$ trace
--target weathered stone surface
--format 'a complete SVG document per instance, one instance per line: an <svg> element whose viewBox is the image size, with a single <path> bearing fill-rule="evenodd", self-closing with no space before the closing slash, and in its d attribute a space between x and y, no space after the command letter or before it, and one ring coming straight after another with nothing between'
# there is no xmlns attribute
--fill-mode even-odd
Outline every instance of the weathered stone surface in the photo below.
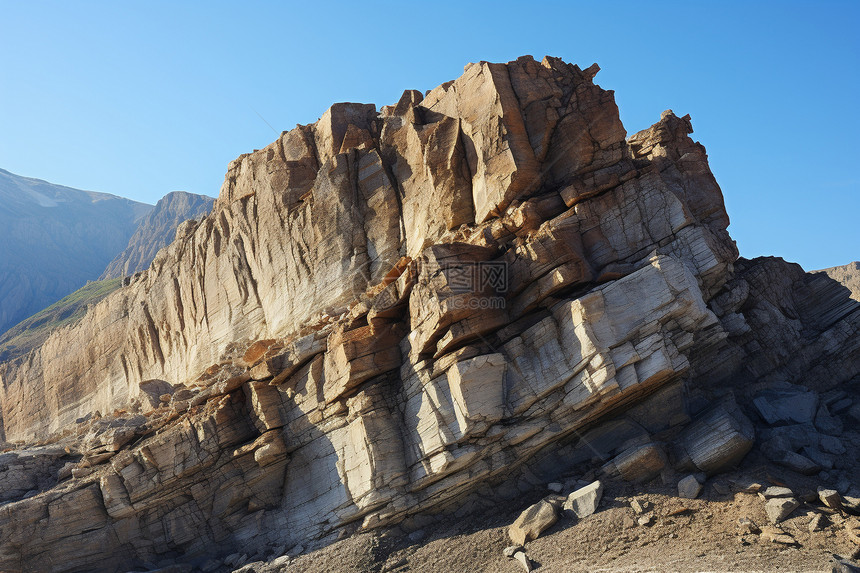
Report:
<svg viewBox="0 0 860 573"><path fill-rule="evenodd" d="M765 509L768 517L771 523L775 524L780 522L787 518L792 512L800 506L800 504L795 498L770 498L765 504Z"/></svg>
<svg viewBox="0 0 860 573"><path fill-rule="evenodd" d="M694 499L698 496L702 489L702 484L693 475L689 475L678 482L678 493L679 497L689 499Z"/></svg>
<svg viewBox="0 0 860 573"><path fill-rule="evenodd" d="M829 277L843 285L851 291L851 297L855 300L860 301L860 262L857 261L844 265L813 272L819 272L826 273Z"/></svg>
<svg viewBox="0 0 860 573"><path fill-rule="evenodd" d="M687 427L678 441L682 447L680 467L686 469L695 469L710 474L725 470L739 462L753 446L755 435L754 429L748 418L736 408L729 408L721 405L714 408Z"/></svg>
<svg viewBox="0 0 860 573"><path fill-rule="evenodd" d="M764 490L761 494L764 498L768 499L773 498L778 498L793 497L795 493L790 489L786 487L776 486L770 486Z"/></svg>
<svg viewBox="0 0 860 573"><path fill-rule="evenodd" d="M69 457L62 448L49 446L32 448L20 451L0 454L0 503L19 499L32 490L41 490L52 485L58 473L63 473ZM69 462L68 475L71 475L71 468L75 464Z"/></svg>
<svg viewBox="0 0 860 573"><path fill-rule="evenodd" d="M510 538L515 544L523 545L528 541L535 539L544 531L557 522L558 516L556 510L553 505L545 501L541 501L531 506L524 511L520 515L508 529L508 534Z"/></svg>
<svg viewBox="0 0 860 573"><path fill-rule="evenodd" d="M824 505L833 509L842 509L842 500L838 491L832 489L820 488L818 490L818 496L820 500Z"/></svg>
<svg viewBox="0 0 860 573"><path fill-rule="evenodd" d="M645 445L632 448L623 452L609 463L603 467L603 471L609 475L617 475L624 480L638 482L647 481L655 477L665 468L667 461L665 450L658 444L650 443Z"/></svg>
<svg viewBox="0 0 860 573"><path fill-rule="evenodd" d="M716 297L714 311L728 329L739 311L748 330L733 330L721 349L707 361L695 361L694 372L703 380L718 383L734 376L735 383L743 381L756 390L745 396L751 400L757 397L761 387L784 391L786 381L790 382L796 393L811 390L830 391L857 375L856 366L860 352L858 337L857 304L840 284L821 274L805 274L800 267L773 257L763 257L750 261L739 259L735 265L735 275L726 286L726 292Z"/></svg>
<svg viewBox="0 0 860 573"><path fill-rule="evenodd" d="M566 514L582 519L591 515L596 511L603 494L604 486L602 482L598 480L569 494L564 503L563 508Z"/></svg>
<svg viewBox="0 0 860 573"><path fill-rule="evenodd" d="M776 463L799 473L806 475L813 475L818 473L822 469L820 465L807 457L789 450L790 451L783 451L779 454L771 457L772 461Z"/></svg>
<svg viewBox="0 0 860 573"><path fill-rule="evenodd" d="M524 571L528 573L533 570L531 561L527 555L524 551L519 551L514 554L514 559L520 563Z"/></svg>
<svg viewBox="0 0 860 573"><path fill-rule="evenodd" d="M753 402L758 412L767 423L773 425L791 423L807 423L812 422L816 415L818 404L818 398L816 393L808 391L802 388L787 385L779 389L770 389L763 392L756 397Z"/></svg>

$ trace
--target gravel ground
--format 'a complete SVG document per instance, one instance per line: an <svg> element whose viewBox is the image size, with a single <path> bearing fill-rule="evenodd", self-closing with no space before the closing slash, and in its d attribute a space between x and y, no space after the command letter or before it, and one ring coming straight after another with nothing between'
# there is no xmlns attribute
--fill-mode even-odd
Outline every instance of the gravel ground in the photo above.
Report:
<svg viewBox="0 0 860 573"><path fill-rule="evenodd" d="M622 483L609 483L597 512L577 522L564 518L525 547L536 572L664 572L742 571L746 572L831 571L834 554L849 556L858 548L849 540L843 523L858 518L837 513L827 514L823 531L809 532L808 525L814 513L829 513L818 503L802 504L780 527L797 541L790 546L764 540L757 534L739 535L738 518L747 517L760 527L768 524L763 500L758 494L726 492L727 482L736 474L708 482L699 500L679 499L673 487L653 484L638 488ZM507 527L532 499L517 506L500 507L467 520L447 520L422 530L423 537L413 533L412 538L400 530L356 535L294 560L277 572L412 572L416 573L473 572L517 573L523 571L521 564L504 557L502 551L509 543ZM654 515L653 525L638 525L639 516L629 505L634 498L646 507L645 515ZM766 486L783 483L763 470L743 475ZM811 491L811 481L800 480L787 484L798 494Z"/></svg>

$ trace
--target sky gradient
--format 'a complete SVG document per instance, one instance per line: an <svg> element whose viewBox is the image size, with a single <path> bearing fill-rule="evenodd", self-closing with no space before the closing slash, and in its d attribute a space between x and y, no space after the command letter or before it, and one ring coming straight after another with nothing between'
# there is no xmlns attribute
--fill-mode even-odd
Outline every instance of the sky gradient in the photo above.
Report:
<svg viewBox="0 0 860 573"><path fill-rule="evenodd" d="M584 67L596 62L603 68L594 81L615 94L628 135L655 123L665 109L692 116L694 138L705 145L732 222L729 229L743 256L778 255L812 270L860 260L860 177L856 138L860 124L860 2L544 2L539 5L510 2L340 3L210 2L3 2L0 38L0 169L78 188L111 193L150 203L174 189L216 196L230 160L272 142L281 131L316 120L331 103L342 101L374 102L379 106L396 102L404 88L426 90L460 75L466 62L483 60L505 62L528 53L539 59L548 53Z"/></svg>

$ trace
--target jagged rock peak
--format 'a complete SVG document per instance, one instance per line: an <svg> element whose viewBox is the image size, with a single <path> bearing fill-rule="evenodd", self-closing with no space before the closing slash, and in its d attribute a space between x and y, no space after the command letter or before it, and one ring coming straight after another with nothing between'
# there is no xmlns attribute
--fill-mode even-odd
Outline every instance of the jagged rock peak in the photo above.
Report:
<svg viewBox="0 0 860 573"><path fill-rule="evenodd" d="M99 278L101 280L130 276L147 268L155 257L156 253L174 239L177 227L186 220L198 219L211 211L214 202L213 198L181 191L170 192L157 202L153 210L146 214L139 223L126 248L112 260Z"/></svg>
<svg viewBox="0 0 860 573"><path fill-rule="evenodd" d="M737 252L725 229L728 222L719 188L708 170L704 149L688 139L689 121L670 115L626 141L613 95L591 82L597 68L585 70L557 59L524 57L508 64L472 63L460 78L437 87L420 100L417 92L406 92L395 107L378 114L373 104L334 104L317 123L286 132L270 146L232 161L212 214L200 222L182 225L174 242L155 257L150 271L97 305L78 325L54 334L38 352L40 359L4 366L3 419L10 440L59 429L94 410L110 411L140 397L139 384L153 378L185 384L245 341L295 336L311 325L339 316L407 259L439 258L444 244L469 243L470 254L445 255L500 262L517 267L513 273L516 314L528 313L556 290L580 288L642 268L652 254L671 254L686 259L706 296L719 288ZM534 242L555 250L566 269L560 276L542 265L531 271ZM29 401L33 380L76 389L66 399ZM421 335L419 354L427 353L448 326L445 322ZM427 318L418 308L411 319L413 331ZM636 221L624 212L635 204Z"/></svg>

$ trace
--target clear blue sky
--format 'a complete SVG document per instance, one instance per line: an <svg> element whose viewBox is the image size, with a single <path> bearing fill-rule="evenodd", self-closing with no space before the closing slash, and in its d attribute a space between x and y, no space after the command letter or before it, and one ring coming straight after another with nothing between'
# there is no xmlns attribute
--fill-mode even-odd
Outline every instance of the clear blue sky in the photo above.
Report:
<svg viewBox="0 0 860 573"><path fill-rule="evenodd" d="M860 260L860 164L858 146L860 91L860 2L547 2L541 3L437 1L419 3L325 2L25 2L2 0L0 8L0 168L78 188L108 192L151 203L172 189L217 195L230 159L274 141L277 132L316 120L330 104L341 100L393 104L405 88L425 90L460 75L465 63L478 60L508 61L524 54L557 56L584 67L596 61L602 68L595 81L613 91L629 134L653 124L664 109L692 115L696 138L706 146L732 220L730 230L744 256L776 254L813 269Z"/></svg>

